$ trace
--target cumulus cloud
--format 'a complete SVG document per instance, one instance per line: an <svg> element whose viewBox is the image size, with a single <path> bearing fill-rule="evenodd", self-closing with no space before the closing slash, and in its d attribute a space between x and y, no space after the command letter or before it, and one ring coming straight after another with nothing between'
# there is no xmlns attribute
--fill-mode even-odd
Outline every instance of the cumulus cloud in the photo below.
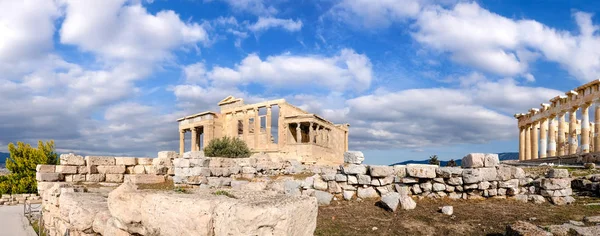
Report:
<svg viewBox="0 0 600 236"><path fill-rule="evenodd" d="M375 1L369 0L343 0L338 3L328 12L328 16L338 20L348 22L360 26L378 28L387 27L395 21L400 21L414 17L420 12L424 1L418 0L405 0L401 1L391 0L379 0Z"/></svg>
<svg viewBox="0 0 600 236"><path fill-rule="evenodd" d="M302 20L297 20L295 21L291 19L282 19L271 17L259 17L258 21L252 25L248 26L248 29L255 32L260 31L264 31L273 28L279 27L291 32L298 31L302 28Z"/></svg>
<svg viewBox="0 0 600 236"><path fill-rule="evenodd" d="M222 0L232 7L231 8L237 11L247 12L256 15L273 15L278 13L278 10L273 6L268 4L269 0Z"/></svg>
<svg viewBox="0 0 600 236"><path fill-rule="evenodd" d="M60 31L60 39L62 43L75 45L85 51L89 51L111 59L140 60L164 60L171 56L171 50L176 49L181 46L189 46L194 47L198 43L208 43L208 36L206 31L200 24L183 22L175 12L170 10L163 10L154 15L149 13L140 3L126 4L126 0L110 0L108 1L66 1L66 15Z"/></svg>

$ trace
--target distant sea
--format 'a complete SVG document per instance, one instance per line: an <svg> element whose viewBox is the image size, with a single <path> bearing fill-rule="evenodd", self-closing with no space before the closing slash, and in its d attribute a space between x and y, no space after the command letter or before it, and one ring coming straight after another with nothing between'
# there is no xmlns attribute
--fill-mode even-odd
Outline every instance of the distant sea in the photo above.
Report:
<svg viewBox="0 0 600 236"><path fill-rule="evenodd" d="M6 159L11 155L8 153L6 153L0 152L0 168L4 168L5 166Z"/></svg>
<svg viewBox="0 0 600 236"><path fill-rule="evenodd" d="M509 152L505 153L498 153L498 154L500 161L509 160L518 160L518 153L514 152ZM428 164L430 160L426 159L428 160L412 160L391 164L394 165L417 164ZM447 164L449 160L440 160L440 166L447 166ZM456 165L459 166L461 165L461 159L455 159Z"/></svg>

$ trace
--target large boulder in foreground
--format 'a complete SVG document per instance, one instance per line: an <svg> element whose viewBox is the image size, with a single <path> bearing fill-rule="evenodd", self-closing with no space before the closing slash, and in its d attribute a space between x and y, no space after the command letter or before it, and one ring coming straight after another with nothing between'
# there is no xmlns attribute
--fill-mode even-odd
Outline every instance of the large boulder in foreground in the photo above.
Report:
<svg viewBox="0 0 600 236"><path fill-rule="evenodd" d="M524 221L518 221L506 227L506 236L551 236L552 234L535 225L532 224Z"/></svg>

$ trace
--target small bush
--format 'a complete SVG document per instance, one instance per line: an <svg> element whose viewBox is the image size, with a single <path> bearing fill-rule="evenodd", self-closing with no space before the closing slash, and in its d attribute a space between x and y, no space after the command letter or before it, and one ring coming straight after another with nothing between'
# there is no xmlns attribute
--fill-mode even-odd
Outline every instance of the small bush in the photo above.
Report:
<svg viewBox="0 0 600 236"><path fill-rule="evenodd" d="M250 150L244 141L238 138L231 138L226 136L226 137L211 140L208 145L204 148L204 152L206 156L211 157L217 157L240 158L244 158L249 157L251 153Z"/></svg>
<svg viewBox="0 0 600 236"><path fill-rule="evenodd" d="M237 198L234 195L224 190L218 190L213 194L215 195L226 196L230 198Z"/></svg>

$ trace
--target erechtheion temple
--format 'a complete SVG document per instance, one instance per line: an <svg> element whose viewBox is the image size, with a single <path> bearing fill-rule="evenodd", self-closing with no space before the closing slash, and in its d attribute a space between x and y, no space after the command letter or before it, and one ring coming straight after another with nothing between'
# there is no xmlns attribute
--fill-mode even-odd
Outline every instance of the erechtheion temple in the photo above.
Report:
<svg viewBox="0 0 600 236"><path fill-rule="evenodd" d="M514 118L518 119L519 135L519 160L533 160L543 158L593 152L600 152L600 137L597 124L600 124L600 80L594 80L575 89L567 92L563 95L552 98L549 103L542 103L540 109L534 108L530 109L528 113L524 113L516 114ZM589 109L594 104L594 118L595 122L590 122ZM581 120L576 119L578 110L581 116Z"/></svg>
<svg viewBox="0 0 600 236"><path fill-rule="evenodd" d="M244 104L243 99L230 96L218 103L220 113L208 111L188 116L178 119L180 136L180 153L183 154L186 150L185 140L186 132L191 132L191 139L189 151L200 151L213 139L226 136L239 138L245 141L250 149L254 152L274 153L283 157L297 159L305 163L334 164L343 163L343 153L348 150L348 124L335 124L317 115L309 113L288 103L283 99L274 100L253 104Z"/></svg>

